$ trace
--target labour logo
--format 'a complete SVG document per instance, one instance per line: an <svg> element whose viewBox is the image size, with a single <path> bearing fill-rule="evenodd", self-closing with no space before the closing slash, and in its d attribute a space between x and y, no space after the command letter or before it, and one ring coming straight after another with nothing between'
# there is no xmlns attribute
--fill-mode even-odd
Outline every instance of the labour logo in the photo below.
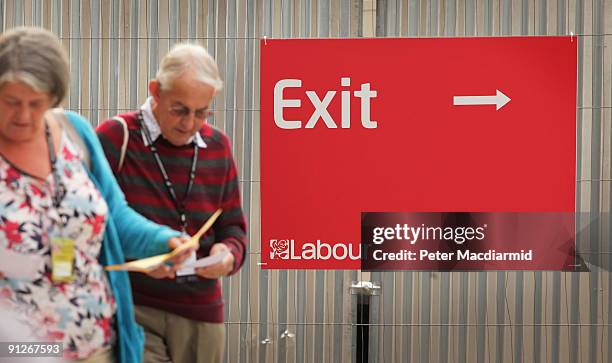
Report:
<svg viewBox="0 0 612 363"><path fill-rule="evenodd" d="M272 259L276 258L285 259L289 259L289 241L285 239L280 240L272 239L270 241L270 258Z"/></svg>

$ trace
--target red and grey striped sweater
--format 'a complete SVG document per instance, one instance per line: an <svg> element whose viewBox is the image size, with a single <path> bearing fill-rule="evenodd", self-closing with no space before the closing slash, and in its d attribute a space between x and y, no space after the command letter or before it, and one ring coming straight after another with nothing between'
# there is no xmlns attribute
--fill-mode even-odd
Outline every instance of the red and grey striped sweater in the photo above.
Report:
<svg viewBox="0 0 612 363"><path fill-rule="evenodd" d="M209 231L200 240L199 257L207 256L212 244L222 242L228 246L235 257L234 270L230 273L235 273L243 264L246 252L246 226L244 214L241 207L238 176L228 137L210 125L205 124L199 132L208 147L199 150L195 180L188 198L185 202L188 235L193 235L219 207L224 211ZM163 181L162 175L152 153L143 141L137 117L138 111L119 115L126 120L129 133L128 145L122 169L117 171L124 131L123 127L115 120L106 120L98 126L97 132L110 165L131 207L153 221L180 230L179 215ZM135 304L149 306L196 320L210 322L223 322L223 302L220 281L200 278L196 281L181 283L167 279L158 280L139 273L130 273ZM193 144L176 147L160 136L155 142L164 165L173 184L178 198L182 200L188 182L193 154Z"/></svg>

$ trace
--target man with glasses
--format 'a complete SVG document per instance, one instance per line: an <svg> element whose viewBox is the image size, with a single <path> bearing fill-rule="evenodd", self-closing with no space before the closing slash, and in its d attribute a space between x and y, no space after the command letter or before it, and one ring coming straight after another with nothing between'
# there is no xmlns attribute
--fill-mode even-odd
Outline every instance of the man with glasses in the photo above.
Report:
<svg viewBox="0 0 612 363"><path fill-rule="evenodd" d="M205 221L219 208L223 211L210 230L200 240L200 249L194 259L211 255L225 255L221 261L211 266L177 272L177 279L154 279L143 274L131 273L137 321L145 328L146 337L144 362L222 362L225 338L221 283L219 278L235 273L243 264L246 252L246 224L241 205L237 172L228 137L205 121L211 114L210 105L215 95L222 86L216 63L204 48L190 44L176 45L164 58L155 78L149 82L150 96L139 110L122 114L100 124L97 131L110 165L132 208L154 221L194 235Z"/></svg>

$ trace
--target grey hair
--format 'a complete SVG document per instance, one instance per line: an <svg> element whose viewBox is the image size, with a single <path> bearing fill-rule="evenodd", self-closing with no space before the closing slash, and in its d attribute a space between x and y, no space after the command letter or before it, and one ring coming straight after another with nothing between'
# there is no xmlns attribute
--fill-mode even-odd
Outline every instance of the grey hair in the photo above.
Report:
<svg viewBox="0 0 612 363"><path fill-rule="evenodd" d="M54 106L58 106L63 100L67 92L69 84L69 68L68 59L57 37L52 33L42 28L26 27L19 27L10 30L0 35L0 86L9 81L21 81L39 92L47 92L53 97Z"/></svg>
<svg viewBox="0 0 612 363"><path fill-rule="evenodd" d="M169 89L173 80L187 71L191 71L196 80L212 87L218 92L223 86L223 82L220 77L217 65L215 61L205 48L197 44L185 43L181 43L174 46L163 58L159 69L155 77L160 83L162 89Z"/></svg>

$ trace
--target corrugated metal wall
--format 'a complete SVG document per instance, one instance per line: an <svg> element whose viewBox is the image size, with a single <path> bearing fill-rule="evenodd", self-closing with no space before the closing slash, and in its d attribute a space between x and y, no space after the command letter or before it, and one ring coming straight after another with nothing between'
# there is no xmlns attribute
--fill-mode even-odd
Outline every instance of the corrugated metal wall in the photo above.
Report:
<svg viewBox="0 0 612 363"><path fill-rule="evenodd" d="M514 272L435 273L431 272L364 273L353 271L262 271L259 267L260 186L259 163L259 37L276 37L443 36L540 35L575 34L579 49L578 112L578 203L580 210L591 214L608 213L580 242L584 252L599 251L605 266L612 266L610 239L612 108L612 0L332 0L220 1L174 0L111 1L75 0L0 0L0 29L21 25L38 25L55 31L69 50L72 67L72 85L66 106L85 115L94 123L118 112L136 107L145 99L147 80L153 77L161 56L178 40L195 40L206 46L217 59L227 86L216 101L213 123L230 134L241 175L244 206L249 218L251 247L248 259L241 273L224 281L228 335L227 362L334 362L355 360L355 297L348 292L352 280L372 280L382 284L382 295L371 298L370 361L463 362L612 362L611 301L612 280L608 271L595 268L590 273Z"/></svg>

